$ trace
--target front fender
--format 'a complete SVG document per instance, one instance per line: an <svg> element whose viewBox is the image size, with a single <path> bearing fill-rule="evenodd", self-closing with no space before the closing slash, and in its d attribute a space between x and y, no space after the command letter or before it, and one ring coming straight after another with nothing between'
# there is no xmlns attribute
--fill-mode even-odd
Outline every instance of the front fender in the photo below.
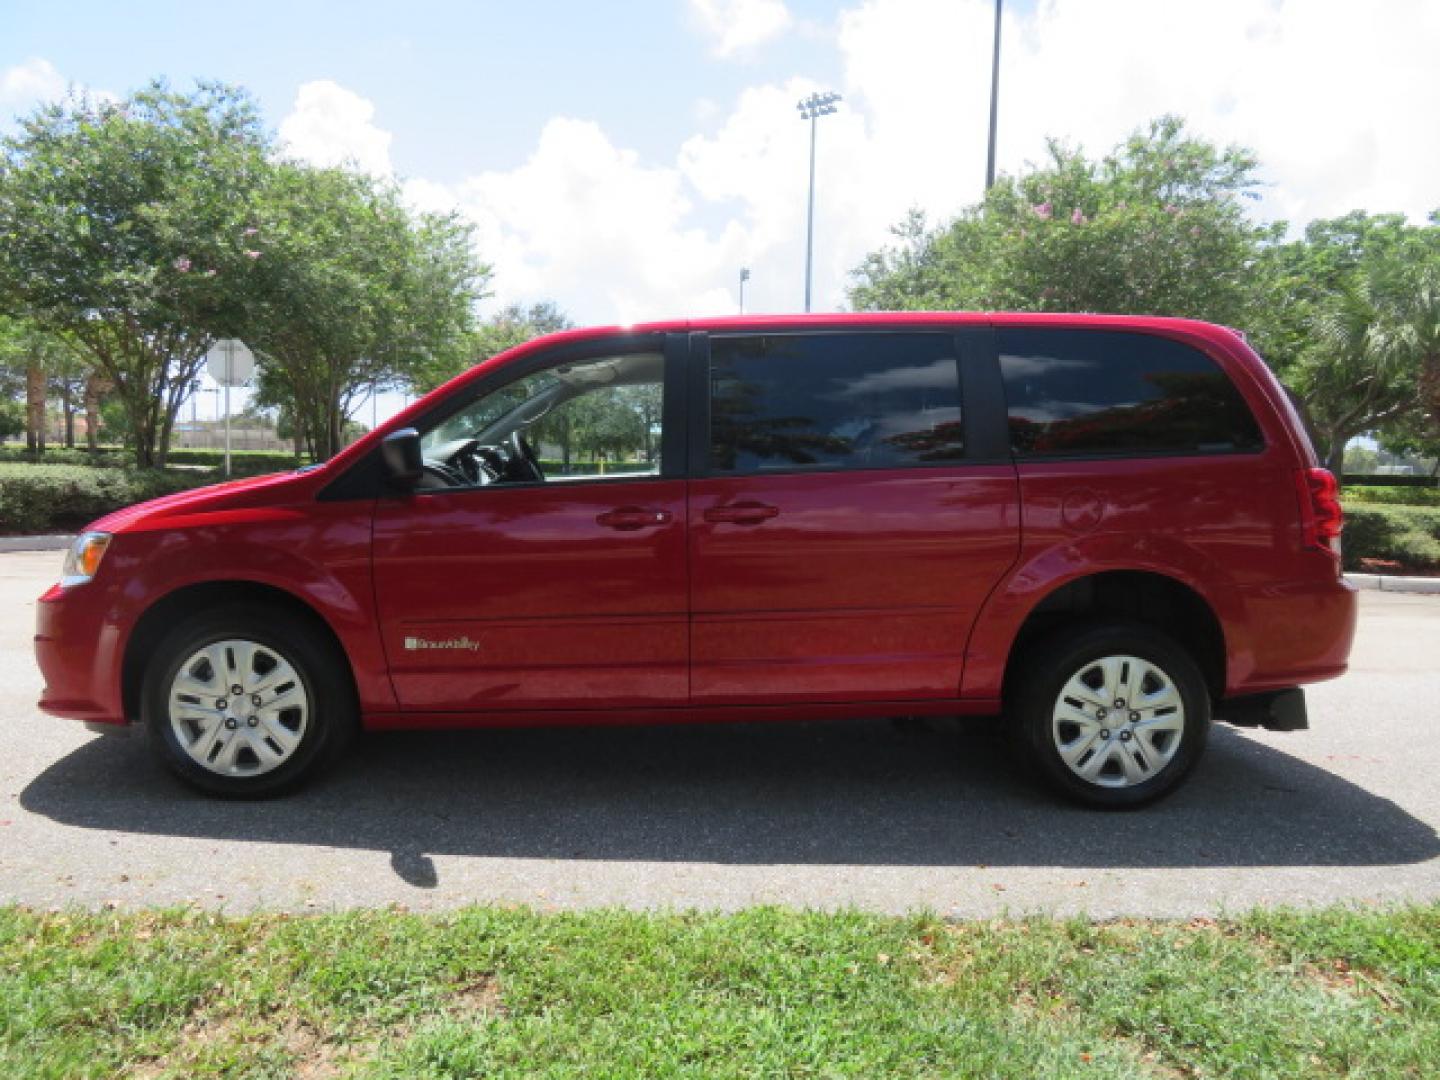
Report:
<svg viewBox="0 0 1440 1080"><path fill-rule="evenodd" d="M168 519L153 529L128 530L115 538L103 569L117 587L113 605L123 653L139 620L160 601L188 587L216 583L256 584L281 591L309 607L332 629L350 660L363 711L393 709L395 705L374 613L370 563L371 509L370 503L312 503L302 509L260 508Z"/></svg>

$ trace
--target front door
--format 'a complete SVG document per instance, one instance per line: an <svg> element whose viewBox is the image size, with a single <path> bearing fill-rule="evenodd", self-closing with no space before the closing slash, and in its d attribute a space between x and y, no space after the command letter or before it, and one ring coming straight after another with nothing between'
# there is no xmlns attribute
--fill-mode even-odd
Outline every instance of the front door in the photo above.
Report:
<svg viewBox="0 0 1440 1080"><path fill-rule="evenodd" d="M471 400L448 404L420 430L427 464L425 486L415 492L381 497L374 518L373 571L383 639L397 696L406 711L468 712L684 705L688 696L688 669L685 481L670 418L680 405L683 337L672 338L669 353L658 336L611 352L602 345L523 365L514 379L487 380Z"/></svg>
<svg viewBox="0 0 1440 1080"><path fill-rule="evenodd" d="M958 697L967 638L978 608L1018 552L1018 494L1014 465L979 452L961 401L960 337L948 333L810 332L806 333L716 335L710 338L708 416L696 419L707 430L691 443L698 470L689 497L692 617L692 700L696 705L944 699Z"/></svg>

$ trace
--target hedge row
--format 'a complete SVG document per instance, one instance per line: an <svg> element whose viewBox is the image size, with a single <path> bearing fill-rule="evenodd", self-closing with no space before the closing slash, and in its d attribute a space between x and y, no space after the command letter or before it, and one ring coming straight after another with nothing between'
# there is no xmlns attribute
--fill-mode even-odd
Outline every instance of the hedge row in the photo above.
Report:
<svg viewBox="0 0 1440 1080"><path fill-rule="evenodd" d="M233 451L231 455L232 470L248 467L254 469L264 468L270 472L293 467L302 462L290 451ZM201 449L171 449L167 456L167 465L204 465L217 468L221 467L224 457L223 450Z"/></svg>
<svg viewBox="0 0 1440 1080"><path fill-rule="evenodd" d="M110 468L69 465L0 464L0 533L28 533L76 529L111 511L144 500L215 482L215 475L209 472L180 472Z"/></svg>
<svg viewBox="0 0 1440 1080"><path fill-rule="evenodd" d="M1343 499L1346 505L1369 505L1376 504L1425 506L1440 507L1440 488L1384 486L1362 487L1345 486L1343 493Z"/></svg>
<svg viewBox="0 0 1440 1080"><path fill-rule="evenodd" d="M101 447L93 456L87 449L58 447L48 448L42 457L37 458L20 445L0 446L0 462L53 465L77 465L113 468L132 468L132 452L116 447ZM277 471L293 467L298 463L293 453L274 451L244 451L231 453L232 471L245 475L267 471ZM173 466L202 466L219 469L223 463L223 451L206 449L172 449L167 456L167 464Z"/></svg>
<svg viewBox="0 0 1440 1080"><path fill-rule="evenodd" d="M1360 569L1364 558L1399 563L1403 570L1440 571L1440 507L1391 505L1378 503L1369 505L1347 502L1342 547L1346 569Z"/></svg>

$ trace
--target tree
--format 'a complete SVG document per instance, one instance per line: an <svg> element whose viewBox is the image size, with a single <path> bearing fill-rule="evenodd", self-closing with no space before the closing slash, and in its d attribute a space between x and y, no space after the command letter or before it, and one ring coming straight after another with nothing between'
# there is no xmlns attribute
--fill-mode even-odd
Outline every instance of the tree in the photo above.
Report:
<svg viewBox="0 0 1440 1080"><path fill-rule="evenodd" d="M895 229L898 245L870 254L856 271L850 301L858 309L994 309L1040 311L1086 311L1185 316L1243 326L1251 309L1251 270L1263 242L1277 235L1276 228L1258 226L1247 219L1243 203L1256 195L1256 160L1250 152L1234 147L1223 149L1187 134L1180 119L1165 116L1136 133L1099 162L1052 140L1047 163L1021 176L1001 178L979 203L933 231L916 211Z"/></svg>
<svg viewBox="0 0 1440 1080"><path fill-rule="evenodd" d="M119 399L112 397L101 402L99 409L99 425L105 432L107 439L128 449L134 449L134 433L131 427L131 414Z"/></svg>
<svg viewBox="0 0 1440 1080"><path fill-rule="evenodd" d="M21 122L19 133L4 140L0 166L0 294L40 327L69 336L108 382L127 413L138 465L162 465L176 414L214 337L235 333L244 310L245 282L258 255L250 241L252 199L266 166L267 139L254 104L240 88L204 82L185 95L156 82L116 103L83 95L42 107Z"/></svg>
<svg viewBox="0 0 1440 1080"><path fill-rule="evenodd" d="M1306 350L1292 371L1309 407L1311 418L1324 443L1320 450L1331 473L1342 476L1345 446L1354 435L1384 425L1414 409L1415 386L1408 353L1396 335L1390 312L1385 311L1369 279L1347 284L1340 294L1314 317L1317 349Z"/></svg>
<svg viewBox="0 0 1440 1080"><path fill-rule="evenodd" d="M1418 398L1414 417L1422 440L1431 444L1440 443L1440 258L1425 267L1414 287L1402 299L1397 336L1402 347L1413 355L1418 371Z"/></svg>
<svg viewBox="0 0 1440 1080"><path fill-rule="evenodd" d="M89 370L82 356L67 347L59 356L56 363L47 372L48 393L59 397L63 426L63 440L65 448L73 448L75 444L75 418L82 405Z"/></svg>
<svg viewBox="0 0 1440 1080"><path fill-rule="evenodd" d="M412 387L419 393L427 392L477 364L536 337L573 328L573 324L553 301L543 301L526 306L516 303L506 305L472 331L455 341L452 348L431 353L413 372Z"/></svg>
<svg viewBox="0 0 1440 1080"><path fill-rule="evenodd" d="M1380 441L1383 449L1387 452L1398 456L1423 459L1430 462L1430 475L1440 477L1440 425L1435 425L1431 416L1413 414L1391 425Z"/></svg>
<svg viewBox="0 0 1440 1080"><path fill-rule="evenodd" d="M101 409L102 401L112 388L111 384L99 374L92 371L85 380L83 391L83 402L86 419L86 438L88 450L93 454L98 451L99 432L101 427Z"/></svg>
<svg viewBox="0 0 1440 1080"><path fill-rule="evenodd" d="M653 441L661 423L663 406L663 388L657 384L619 387L616 391L616 397L622 404L633 412L638 421L639 439L630 445L640 445L645 462L655 462L658 449Z"/></svg>
<svg viewBox="0 0 1440 1080"><path fill-rule="evenodd" d="M62 397L70 392L80 366L74 349L62 336L46 332L27 320L0 318L0 364L20 373L25 399L23 431L26 435L27 451L37 455L45 453L47 438L47 408L49 392L52 388L62 389ZM71 435L70 415L67 408L67 436ZM69 437L66 445L73 445L73 437Z"/></svg>
<svg viewBox="0 0 1440 1080"><path fill-rule="evenodd" d="M26 430L25 413L24 407L20 403L9 397L0 397L0 443L13 436L22 433Z"/></svg>
<svg viewBox="0 0 1440 1080"><path fill-rule="evenodd" d="M1332 219L1315 220L1298 239L1270 246L1263 254L1256 278L1261 297L1253 330L1255 344L1291 387L1305 400L1321 441L1319 453L1339 476L1347 442L1366 431L1422 430L1424 415L1437 415L1433 398L1427 403L1429 372L1440 372L1440 227L1410 225L1401 214L1371 215L1357 211Z"/></svg>
<svg viewBox="0 0 1440 1080"><path fill-rule="evenodd" d="M490 271L474 255L470 228L453 215L414 214L406 208L395 186L358 173L279 162L266 182L252 242L258 252L245 338L262 360L261 399L279 409L318 459L329 457L344 444L346 422L355 405L368 393L404 382L432 356L450 351L470 327L473 305Z"/></svg>

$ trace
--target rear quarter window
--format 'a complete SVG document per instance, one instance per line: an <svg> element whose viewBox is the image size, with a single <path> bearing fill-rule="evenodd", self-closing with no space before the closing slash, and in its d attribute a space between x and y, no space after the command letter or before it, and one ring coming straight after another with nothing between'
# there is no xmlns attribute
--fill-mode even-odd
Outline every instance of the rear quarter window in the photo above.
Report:
<svg viewBox="0 0 1440 1080"><path fill-rule="evenodd" d="M1003 329L998 332L1000 362L1008 408L1008 423L1012 452L1020 457L1162 454L1213 454L1257 452L1263 448L1262 435L1244 399L1221 368L1201 351L1180 342L1140 333L1083 330Z"/></svg>

